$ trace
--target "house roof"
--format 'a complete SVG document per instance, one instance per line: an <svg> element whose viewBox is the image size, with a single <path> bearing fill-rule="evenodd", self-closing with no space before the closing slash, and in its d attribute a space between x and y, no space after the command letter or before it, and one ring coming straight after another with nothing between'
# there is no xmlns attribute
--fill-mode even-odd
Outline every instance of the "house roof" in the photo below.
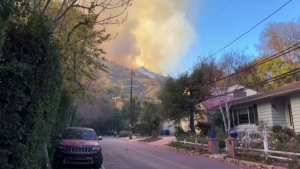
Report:
<svg viewBox="0 0 300 169"><path fill-rule="evenodd" d="M232 105L234 105L248 102L273 97L280 96L292 93L298 91L300 91L300 81L292 83L291 83L266 92L259 94L249 96L237 99L232 102Z"/></svg>
<svg viewBox="0 0 300 169"><path fill-rule="evenodd" d="M220 101L219 102L219 97L214 97L216 98L213 98L206 100L201 103L206 109L211 109L219 105ZM233 96L231 95L228 95L224 96L220 96L221 103L223 100L225 103L226 99L228 103L229 102L233 100Z"/></svg>

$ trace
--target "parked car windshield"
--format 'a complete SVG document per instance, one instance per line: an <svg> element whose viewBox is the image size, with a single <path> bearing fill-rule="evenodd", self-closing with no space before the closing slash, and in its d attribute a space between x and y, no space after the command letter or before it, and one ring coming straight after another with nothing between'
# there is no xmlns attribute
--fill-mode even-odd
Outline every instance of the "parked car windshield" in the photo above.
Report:
<svg viewBox="0 0 300 169"><path fill-rule="evenodd" d="M90 130L73 129L69 129L65 131L62 137L62 139L76 139L93 140L97 140L97 137L94 131Z"/></svg>

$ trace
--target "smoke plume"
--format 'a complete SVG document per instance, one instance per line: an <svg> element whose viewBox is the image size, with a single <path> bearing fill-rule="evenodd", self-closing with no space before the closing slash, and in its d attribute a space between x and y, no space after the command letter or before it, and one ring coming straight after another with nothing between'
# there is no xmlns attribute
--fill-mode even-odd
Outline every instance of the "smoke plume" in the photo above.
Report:
<svg viewBox="0 0 300 169"><path fill-rule="evenodd" d="M192 41L195 34L194 30L190 22L185 18L181 19L174 29L162 40L153 47L153 46L169 28L173 23L177 18L183 14L185 8L189 1L177 0L134 0L132 6L128 9L129 18L123 25L119 26L114 25L106 27L107 32L113 34L111 35L118 34L116 38L106 43L104 49L107 53L106 59L115 61L120 64L129 68L137 68L143 66L149 70L158 73L164 73L168 69L175 68L180 60L186 55L188 48Z"/></svg>

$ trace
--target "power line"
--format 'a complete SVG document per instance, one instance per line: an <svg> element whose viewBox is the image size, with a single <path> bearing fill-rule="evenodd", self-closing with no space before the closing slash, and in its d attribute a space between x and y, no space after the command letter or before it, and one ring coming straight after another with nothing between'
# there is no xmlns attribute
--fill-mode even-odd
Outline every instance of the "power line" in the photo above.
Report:
<svg viewBox="0 0 300 169"><path fill-rule="evenodd" d="M238 40L251 31L266 20L272 16L288 4L293 0L290 0L284 4L279 8L265 18L251 28L247 31L241 35L239 36L228 44L213 54L209 56L204 60L206 60L213 56L214 56L222 51L227 48L227 47L231 45ZM189 68L189 71L193 69L192 67L190 70Z"/></svg>
<svg viewBox="0 0 300 169"><path fill-rule="evenodd" d="M232 44L238 40L251 31L263 22L269 18L280 10L292 1L293 0L290 0L284 4L279 8L275 11L262 20L247 31L241 35L225 46L213 54L209 56L205 59L203 60L205 61L209 59L209 58L214 56ZM194 68L195 67L191 68L188 71L188 72ZM282 52L285 52L283 51L280 52L275 55L277 55ZM218 81L225 79L226 77L219 80ZM214 82L210 83L207 85L214 83ZM293 46L295 46L299 44L298 42L296 45ZM230 76L234 76L232 75L234 74L230 75Z"/></svg>
<svg viewBox="0 0 300 169"><path fill-rule="evenodd" d="M265 80L259 82L242 88L236 90L240 91L243 91L248 89L251 88L257 87L268 83L282 79L288 76L294 75L295 74L300 73L300 67L293 69L292 70L287 72L274 77L269 79ZM218 97L227 95L236 92L234 91L230 91L232 92L227 92L222 94L210 97L205 99L206 100Z"/></svg>
<svg viewBox="0 0 300 169"><path fill-rule="evenodd" d="M265 63L275 59L286 54L298 49L300 49L300 47L297 47L296 46L300 44L300 42L284 50L282 50L282 51L271 56L258 62L253 65L251 65L237 72L227 76L219 79L215 81L208 83L205 85L204 86L210 85L225 79L241 73L254 68L255 67L256 67ZM294 48L295 46L296 48ZM295 49L292 49L293 48Z"/></svg>
<svg viewBox="0 0 300 169"><path fill-rule="evenodd" d="M167 30L167 31L163 33L163 34L154 44L147 53L149 53L156 47L158 43L166 37L173 29L174 28L176 27L179 22L183 19L185 15L189 13L192 8L193 7L197 5L196 4L200 1L198 0L196 0L196 1L193 6L192 6L192 2L195 0L191 0L189 4L186 7L185 13L184 11L172 24Z"/></svg>
<svg viewBox="0 0 300 169"><path fill-rule="evenodd" d="M280 10L292 1L293 0L290 0L287 2L275 11L265 18L251 28L247 31L241 35L225 46L216 52L211 56L213 56L217 54L232 44L245 35L251 31L263 22L269 18Z"/></svg>

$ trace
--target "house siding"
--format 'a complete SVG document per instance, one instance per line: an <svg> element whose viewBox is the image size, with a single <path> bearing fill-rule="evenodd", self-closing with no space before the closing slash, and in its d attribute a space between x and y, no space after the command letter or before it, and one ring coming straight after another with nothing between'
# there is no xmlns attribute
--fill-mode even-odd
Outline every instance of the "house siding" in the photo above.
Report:
<svg viewBox="0 0 300 169"><path fill-rule="evenodd" d="M273 126L273 118L272 113L271 104L269 100L263 100L256 103L257 104L258 120L261 121L261 120L266 121L269 123L267 124Z"/></svg>
<svg viewBox="0 0 300 169"><path fill-rule="evenodd" d="M231 128L231 131L245 131L247 129L251 131L257 131L258 126L254 125L240 125L238 126L233 126L235 127Z"/></svg>
<svg viewBox="0 0 300 169"><path fill-rule="evenodd" d="M282 120L279 118L282 118L282 116L278 115L273 116L272 113L273 113L271 103L269 100L262 100L258 101L247 103L236 105L232 107L235 108L241 108L251 106L255 104L257 105L258 119L259 121L263 120L264 121L268 121L268 125L271 126L273 125L273 121L274 119L277 123L281 123ZM243 131L247 129L248 129L251 131L257 131L258 128L259 127L253 124L251 125L243 125L235 126L230 130L237 131ZM285 124L285 116L284 118L284 126ZM284 112L283 115L285 115ZM269 131L268 132L269 134Z"/></svg>
<svg viewBox="0 0 300 169"><path fill-rule="evenodd" d="M285 103L282 98L275 98L277 99L272 99L271 102L270 108L271 106L272 116L272 125L282 125L280 126L285 127L287 126L286 121L285 104ZM273 105L277 106L274 108L272 105Z"/></svg>
<svg viewBox="0 0 300 169"><path fill-rule="evenodd" d="M293 93L290 97L291 106L293 117L294 126L295 132L300 133L300 94L298 93L294 94Z"/></svg>

